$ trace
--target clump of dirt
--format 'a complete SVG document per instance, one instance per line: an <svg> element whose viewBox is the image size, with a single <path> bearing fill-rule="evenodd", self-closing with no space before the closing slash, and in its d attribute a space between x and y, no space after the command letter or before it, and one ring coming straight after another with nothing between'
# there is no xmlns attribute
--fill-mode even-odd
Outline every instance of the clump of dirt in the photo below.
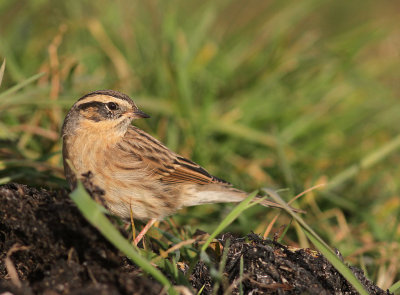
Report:
<svg viewBox="0 0 400 295"><path fill-rule="evenodd" d="M250 234L246 237L235 237L230 234L224 234L220 240L224 245L229 238L230 243L225 269L228 284L226 284L225 289L230 289L230 294L240 294L239 289L239 282L242 281L242 286L244 294L248 294L256 291L256 294L359 294L330 263L327 259L318 252L308 249L297 249L291 248L270 240L265 240L254 234ZM391 294L380 289L364 276L364 273L359 269L354 267L350 267L352 271L362 283L369 294ZM210 282L210 276L206 271L202 271L198 279L202 282ZM243 275L241 280L240 271L240 260L243 259ZM211 291L211 285L206 285Z"/></svg>
<svg viewBox="0 0 400 295"><path fill-rule="evenodd" d="M85 220L70 199L66 191L54 191L40 190L17 184L0 185L0 294L6 291L17 294L160 294L163 290L161 285L148 276L143 275L139 269L102 237L100 233ZM239 294L240 281L245 294L358 294L323 256L314 251L304 249L294 250L278 243L262 239L254 234L239 238L226 233L219 240L225 246L229 237L230 243L224 272L219 293L225 292ZM210 266L200 261L195 267L190 277L193 288L197 290L203 289L202 294L212 294L215 282L210 275ZM388 294L366 279L362 271L352 267L353 271L371 294ZM240 276L240 262L243 256L243 277ZM213 265L218 268L218 260Z"/></svg>
<svg viewBox="0 0 400 295"><path fill-rule="evenodd" d="M102 237L100 233L85 220L70 199L66 191L51 192L44 190L39 190L22 185L9 184L0 187L0 293L8 290L16 294L72 294L159 294L162 288L157 282L141 274L140 270L121 254L108 242ZM5 263L9 250L21 246L27 247L13 253L9 258L22 283L20 288L13 284Z"/></svg>

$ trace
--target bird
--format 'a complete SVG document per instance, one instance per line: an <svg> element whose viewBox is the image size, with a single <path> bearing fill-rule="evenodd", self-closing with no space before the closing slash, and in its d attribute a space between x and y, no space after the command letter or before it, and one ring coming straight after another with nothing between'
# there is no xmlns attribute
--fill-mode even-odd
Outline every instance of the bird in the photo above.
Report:
<svg viewBox="0 0 400 295"><path fill-rule="evenodd" d="M62 151L65 177L71 189L76 188L78 180L83 180L90 172L92 185L99 188L103 191L103 200L108 210L113 214L125 219L132 218L145 221L149 220L149 227L156 221L173 214L178 210L184 207L213 203L242 202L249 194L234 187L228 182L210 174L207 170L196 163L172 151L157 139L130 123L137 119L151 118L145 112L141 111L129 96L114 90L99 90L87 94L83 96L73 104L66 116L62 128L62 138L63 144ZM259 204L269 207L283 208L281 205L270 200L262 199Z"/></svg>

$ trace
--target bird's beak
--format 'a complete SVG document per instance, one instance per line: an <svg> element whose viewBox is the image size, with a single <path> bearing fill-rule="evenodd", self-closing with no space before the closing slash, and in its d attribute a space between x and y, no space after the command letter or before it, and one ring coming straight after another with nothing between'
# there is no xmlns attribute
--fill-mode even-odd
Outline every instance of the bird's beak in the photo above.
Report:
<svg viewBox="0 0 400 295"><path fill-rule="evenodd" d="M150 118L150 116L142 111L138 109L137 109L133 112L133 116L131 116L135 119L142 118Z"/></svg>

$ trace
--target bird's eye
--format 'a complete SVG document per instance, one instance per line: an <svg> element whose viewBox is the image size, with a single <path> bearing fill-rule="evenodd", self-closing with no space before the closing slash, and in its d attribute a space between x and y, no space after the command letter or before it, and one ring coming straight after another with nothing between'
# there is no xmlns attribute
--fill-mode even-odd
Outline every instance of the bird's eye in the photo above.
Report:
<svg viewBox="0 0 400 295"><path fill-rule="evenodd" d="M109 102L108 104L107 102L107 107L111 110L116 110L118 109L118 105L117 104L113 102Z"/></svg>

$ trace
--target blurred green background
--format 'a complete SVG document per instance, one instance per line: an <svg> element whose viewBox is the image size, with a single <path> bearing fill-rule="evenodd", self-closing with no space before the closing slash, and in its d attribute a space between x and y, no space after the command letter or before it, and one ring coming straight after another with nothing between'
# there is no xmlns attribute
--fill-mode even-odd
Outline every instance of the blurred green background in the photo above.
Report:
<svg viewBox="0 0 400 295"><path fill-rule="evenodd" d="M129 94L144 111L152 115L152 119L139 121L137 125L161 140L174 150L206 167L211 173L249 191L266 186L282 190L281 195L287 200L316 184L327 184L299 199L295 205L308 211L304 218L331 246L339 249L348 261L363 268L371 279L384 289L400 278L400 200L399 196L400 162L400 100L400 42L399 1L278 1L238 1L234 0L206 1L52 1L39 0L25 1L2 0L0 4L0 63L6 58L6 65L0 91L0 184L12 181L33 185L57 188L64 186L59 133L66 111L82 95L97 89L115 89ZM210 231L233 206L227 205L208 205L183 210L173 218L178 225ZM251 230L262 233L277 211L257 206L246 212L228 229L243 235ZM285 239L286 244L305 247L309 244L295 224ZM273 231L290 220L281 214Z"/></svg>

